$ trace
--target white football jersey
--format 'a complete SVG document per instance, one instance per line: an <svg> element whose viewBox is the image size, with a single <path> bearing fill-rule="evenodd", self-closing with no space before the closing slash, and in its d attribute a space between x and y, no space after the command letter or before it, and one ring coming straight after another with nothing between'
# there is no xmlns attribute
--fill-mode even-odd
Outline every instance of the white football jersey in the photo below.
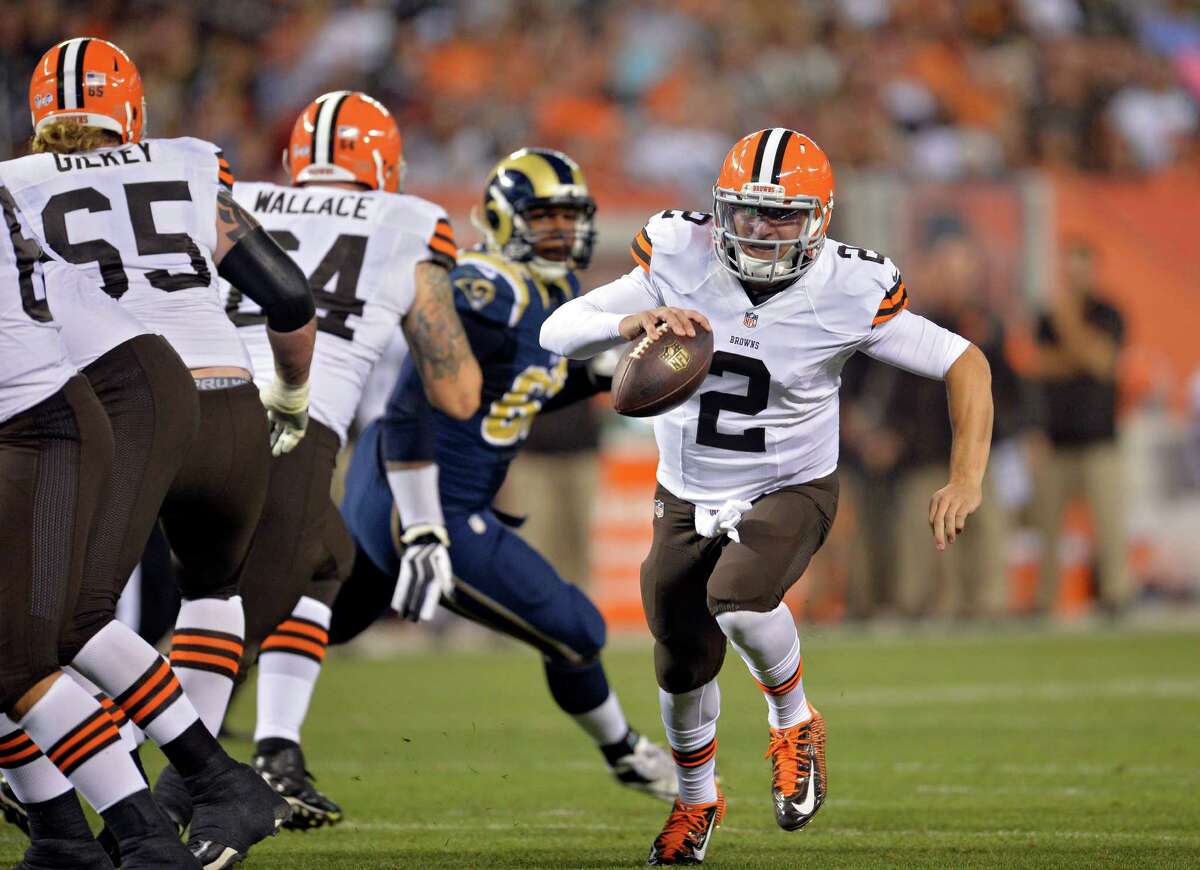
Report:
<svg viewBox="0 0 1200 870"><path fill-rule="evenodd" d="M116 300L107 294L78 268L57 260L48 260L44 263L47 300L73 365L81 370L112 349L137 336L151 332L144 325Z"/></svg>
<svg viewBox="0 0 1200 870"><path fill-rule="evenodd" d="M950 363L967 347L967 341L907 311L908 295L895 264L876 252L827 239L817 261L796 283L757 304L715 255L709 214L669 211L655 215L635 238L632 251L637 267L626 277L564 306L561 316L586 321L588 305L610 313L610 326L600 322L598 329L615 331L616 316L659 305L696 309L708 317L713 330L714 355L708 377L690 400L653 420L660 457L657 478L672 494L709 510L717 510L728 500L750 500L783 487L807 482L833 473L838 464L840 374L846 359L859 350L930 377L942 377Z"/></svg>
<svg viewBox="0 0 1200 870"><path fill-rule="evenodd" d="M46 297L40 249L28 228L20 219L10 194L0 181L0 209L4 222L0 248L0 423L52 396L75 372L51 316Z"/></svg>
<svg viewBox="0 0 1200 870"><path fill-rule="evenodd" d="M445 211L433 203L408 195L320 186L291 187L265 183L237 182L233 195L292 257L308 277L318 314L318 330L311 371L310 415L336 432L344 443L369 374L387 348L415 297L414 268L419 261L431 260L453 267L453 238ZM254 301L223 282L227 309L250 352L257 384L263 387L275 378L274 363L267 336L265 316Z"/></svg>
<svg viewBox="0 0 1200 870"><path fill-rule="evenodd" d="M35 154L6 163L5 178L13 197L49 256L77 266L150 331L163 335L190 368L229 366L249 368L249 359L221 304L212 253L216 246L216 199L219 186L233 180L217 146L195 138L155 139L79 154Z"/></svg>

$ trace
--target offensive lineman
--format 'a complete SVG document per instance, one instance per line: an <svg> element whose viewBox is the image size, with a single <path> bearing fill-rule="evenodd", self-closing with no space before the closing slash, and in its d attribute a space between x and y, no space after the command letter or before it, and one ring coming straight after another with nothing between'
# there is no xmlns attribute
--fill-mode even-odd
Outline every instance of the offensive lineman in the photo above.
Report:
<svg viewBox="0 0 1200 870"><path fill-rule="evenodd" d="M952 543L979 502L989 449L992 414L989 368L981 352L966 340L906 310L909 296L892 261L872 251L825 239L833 207L834 176L826 156L809 138L789 129L771 128L744 137L729 151L716 182L713 214L667 211L653 217L633 240L631 273L558 309L542 327L541 343L553 351L579 360L642 335L655 342L667 331L691 335L699 328L712 330L716 349L706 383L686 403L654 419L659 461L652 548L642 567L642 602L653 634L663 719L676 762L680 796L650 851L649 864L699 864L726 807L714 774L719 693L716 681L729 640L744 659L767 699L776 822L785 830L798 830L810 821L826 797L825 721L805 698L798 633L782 597L801 575L832 524L837 504L838 390L841 366L854 351L947 383L954 438L949 483L932 496L929 519L938 549Z"/></svg>
<svg viewBox="0 0 1200 870"><path fill-rule="evenodd" d="M342 811L311 784L300 747L300 731L324 657L333 600L353 565L355 546L329 493L337 454L345 442L368 376L400 324L428 396L441 411L456 419L468 419L478 407L482 377L455 310L449 276L457 251L446 212L432 203L401 192L404 170L401 135L387 108L362 92L336 91L320 96L297 117L284 161L294 186L237 182L233 197L254 215L308 275L318 309L308 432L296 450L273 461L266 504L244 569L248 650L260 649L254 767L294 806L287 826L300 829L339 822ZM252 357L258 382L267 383L273 368L265 320L260 307L231 287L226 305ZM436 538L424 531L407 540L416 547Z"/></svg>
<svg viewBox="0 0 1200 870"><path fill-rule="evenodd" d="M124 747L115 722L104 708L59 667L58 638L75 605L87 550L89 529L102 500L113 452L113 436L105 411L85 377L76 372L47 304L40 248L18 216L9 191L0 184L4 238L0 240L0 552L0 577L4 606L0 608L0 709L7 719L0 733L0 764L9 770L45 764L59 781L67 777L105 821L121 849L127 868L199 867L156 807L139 769ZM113 865L90 831L71 786L63 790L26 792L35 841L17 869L62 867L106 870Z"/></svg>
<svg viewBox="0 0 1200 870"><path fill-rule="evenodd" d="M343 510L361 553L334 609L333 635L338 643L365 627L379 613L378 594L383 578L400 575L392 606L413 620L430 618L441 592L444 604L461 615L525 642L543 654L545 677L553 699L592 738L619 783L663 799L673 799L676 787L666 752L629 726L599 658L607 628L595 605L509 527L514 520L496 513L490 505L537 414L608 389L604 379L539 347L537 338L544 317L579 290L576 270L586 268L592 254L594 204L579 166L564 154L548 149L521 149L498 163L488 179L482 210L473 217L487 239L482 247L462 254L452 276L456 303L473 350L484 371L484 404L470 420L460 421L430 410L419 380L410 372L401 374L383 418L366 427L351 464ZM454 574L452 595L435 583L408 583L402 566L413 559L432 562L436 573ZM436 528L440 547L397 550L391 530L394 523L403 529Z"/></svg>
<svg viewBox="0 0 1200 870"><path fill-rule="evenodd" d="M119 306L88 287L66 296L60 314L72 359L94 380L119 438L112 476L112 509L94 529L76 617L64 636L62 656L114 698L119 709L155 740L182 774L197 807L190 845L205 868L228 867L288 816L287 805L228 757L212 737L224 713L240 657L243 619L237 579L264 498L270 453L289 450L302 435L315 310L302 273L228 195L233 178L216 145L193 139L143 139L145 113L140 76L124 52L104 40L80 38L60 42L41 59L30 84L36 154L4 164L3 174L14 201L49 255L91 276ZM155 651L113 618L113 606L158 514L179 561L183 600L169 666ZM220 304L215 274L252 289L269 312L277 378L261 399L249 380L249 358Z"/></svg>

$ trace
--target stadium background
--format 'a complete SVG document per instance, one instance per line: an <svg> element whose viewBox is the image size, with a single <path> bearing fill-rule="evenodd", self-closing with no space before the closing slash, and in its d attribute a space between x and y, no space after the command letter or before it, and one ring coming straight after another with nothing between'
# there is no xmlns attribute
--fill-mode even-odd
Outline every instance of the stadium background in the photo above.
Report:
<svg viewBox="0 0 1200 870"><path fill-rule="evenodd" d="M392 108L403 132L408 190L447 206L462 244L479 240L468 217L492 162L516 147L534 144L561 148L581 162L598 203L599 255L584 284L593 287L629 268L628 241L650 214L667 207L708 210L712 178L727 147L746 131L782 124L810 133L830 155L839 179L832 235L888 253L904 271L915 309L956 294L1003 324L1005 357L1037 397L1033 365L1037 319L1063 289L1065 248L1083 244L1096 251L1097 291L1120 310L1128 325L1119 363L1119 444L1126 474L1120 496L1129 530L1127 555L1138 593L1131 614L1141 629L1108 630L1093 614L1095 537L1086 504L1068 511L1055 623L1084 627L1097 656L1063 681L1085 678L1106 649L1126 665L1129 686L1175 675L1157 697L1195 696L1200 680L1175 654L1195 651L1200 563L1200 346L1193 337L1200 297L1195 240L1200 211L1200 4L1178 0L849 0L842 2L754 2L750 0L519 0L351 2L147 2L33 0L5 4L0 31L0 158L23 153L29 130L26 90L29 70L46 47L70 35L104 36L126 48L145 78L151 136L193 135L218 142L240 179L282 179L279 156L297 111L317 94L334 88L362 88ZM591 553L569 577L589 587L616 628L643 638L635 572L646 547L655 450L647 427L617 418L598 400L579 444L551 433L540 456L569 453L598 491L594 512L565 550ZM877 474L870 442L844 444L848 480L833 537L790 602L798 615L822 626L863 621L902 634L913 617L961 639L974 629L948 628L936 607L900 618L886 577L851 591L863 560L887 574L900 524L892 519L897 466ZM1028 616L1034 603L1040 538L1031 519L1046 442L1031 412L995 452L993 510L1004 511L1004 602L999 615ZM579 497L545 484L546 465L529 460L504 498L520 512L572 515ZM980 633L982 657L1017 655L1008 634ZM1177 727L1195 737L1196 705L1175 707ZM1179 776L1194 790L1199 775L1194 752ZM1033 635L1052 648L1056 634L1038 622ZM1098 696L1111 702L1135 696L1123 689ZM849 411L878 411L848 395Z"/></svg>

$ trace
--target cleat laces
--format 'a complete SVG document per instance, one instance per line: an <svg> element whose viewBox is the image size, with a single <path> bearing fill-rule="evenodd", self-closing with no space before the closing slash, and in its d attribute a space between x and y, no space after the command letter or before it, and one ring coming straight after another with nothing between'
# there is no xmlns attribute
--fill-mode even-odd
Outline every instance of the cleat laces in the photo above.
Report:
<svg viewBox="0 0 1200 870"><path fill-rule="evenodd" d="M688 851L702 848L704 844L704 833L708 823L708 812L712 808L712 804L689 805L676 801L663 829L654 843L655 851L661 856L675 858ZM713 825L719 823L724 813L724 800L719 798Z"/></svg>
<svg viewBox="0 0 1200 870"><path fill-rule="evenodd" d="M783 794L791 794L795 792L802 781L810 775L813 746L811 720L788 729L772 729L765 758L772 759L774 772L773 787Z"/></svg>

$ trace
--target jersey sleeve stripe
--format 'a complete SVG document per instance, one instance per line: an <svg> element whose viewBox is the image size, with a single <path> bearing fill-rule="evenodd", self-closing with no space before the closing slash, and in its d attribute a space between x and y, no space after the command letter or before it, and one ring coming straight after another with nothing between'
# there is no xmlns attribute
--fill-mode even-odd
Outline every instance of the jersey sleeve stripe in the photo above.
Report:
<svg viewBox="0 0 1200 870"><path fill-rule="evenodd" d="M457 255L457 250L453 242L445 239L441 236L435 235L430 239L429 244L430 249L447 255L453 257Z"/></svg>
<svg viewBox="0 0 1200 870"><path fill-rule="evenodd" d="M223 155L223 152L217 151L218 173L218 180L220 184L228 189L232 189L235 180L230 165Z"/></svg>
<svg viewBox="0 0 1200 870"><path fill-rule="evenodd" d="M644 227L635 237L631 244L631 255L636 263L648 272L650 269L650 263L652 255L652 243Z"/></svg>
<svg viewBox="0 0 1200 870"><path fill-rule="evenodd" d="M909 306L909 299L906 288L901 280L888 296L884 299L872 321L872 328L881 325L894 317Z"/></svg>

